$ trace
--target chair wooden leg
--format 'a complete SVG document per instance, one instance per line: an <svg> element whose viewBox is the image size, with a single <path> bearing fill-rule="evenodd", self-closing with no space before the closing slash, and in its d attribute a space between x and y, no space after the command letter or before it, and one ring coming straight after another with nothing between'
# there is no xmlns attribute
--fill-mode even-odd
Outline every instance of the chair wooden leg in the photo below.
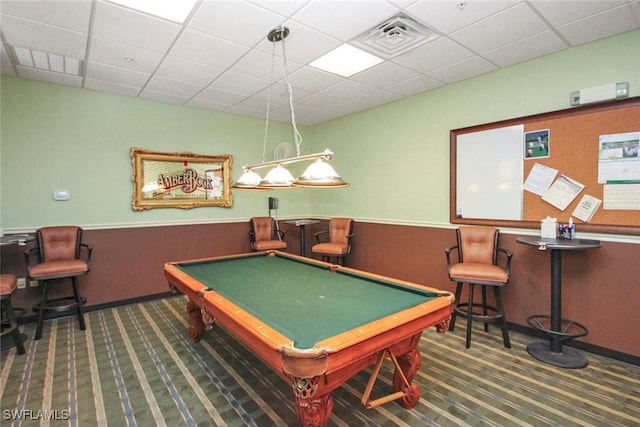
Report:
<svg viewBox="0 0 640 427"><path fill-rule="evenodd" d="M76 309L79 323L80 330L85 330L86 328L82 307L82 299L80 295L77 277L72 277L72 284L74 296L77 305Z"/></svg>
<svg viewBox="0 0 640 427"><path fill-rule="evenodd" d="M498 287L494 287L494 292L496 303L496 307L498 311L499 315L501 315L500 323L502 331L503 337L504 346L507 348L511 348L510 340L506 320L506 316L504 310L503 302L501 293L501 289Z"/></svg>
<svg viewBox="0 0 640 427"><path fill-rule="evenodd" d="M466 348L470 348L473 314L474 289L475 285L471 283L469 285L469 294L467 318L466 344Z"/></svg>
<svg viewBox="0 0 640 427"><path fill-rule="evenodd" d="M456 286L455 297L454 305L455 303L456 307L460 302L463 284L458 282ZM449 325L449 331L454 331L456 318L457 314L456 315L455 309L452 313Z"/></svg>
<svg viewBox="0 0 640 427"><path fill-rule="evenodd" d="M481 285L482 295L482 302L483 316L486 318L488 315L487 293L486 287L485 285ZM484 322L484 328L485 332L489 332L489 326L487 322Z"/></svg>
<svg viewBox="0 0 640 427"><path fill-rule="evenodd" d="M38 317L35 335L33 340L38 340L42 337L42 333L44 320L44 315L45 311L44 307L46 306L48 295L48 281L42 281L42 290L40 302L39 307Z"/></svg>

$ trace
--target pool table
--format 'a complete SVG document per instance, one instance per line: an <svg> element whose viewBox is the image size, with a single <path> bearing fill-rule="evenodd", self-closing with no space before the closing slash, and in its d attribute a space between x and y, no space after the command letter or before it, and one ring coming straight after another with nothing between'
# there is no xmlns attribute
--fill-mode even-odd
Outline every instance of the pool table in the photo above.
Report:
<svg viewBox="0 0 640 427"><path fill-rule="evenodd" d="M411 383L422 362L417 346L423 330L435 325L438 332L444 333L447 329L452 309L453 295L449 292L277 251L270 251L169 263L165 264L164 271L170 287L188 296L187 309L190 317L189 338L195 342L199 341L205 329L215 323L227 330L293 386L295 407L302 426L325 426L333 406L331 392L364 368L374 364L373 373L361 400L366 407L373 407L399 398L405 408L412 408L420 397L420 389ZM370 393L382 362L394 364L393 392L386 396L371 400Z"/></svg>

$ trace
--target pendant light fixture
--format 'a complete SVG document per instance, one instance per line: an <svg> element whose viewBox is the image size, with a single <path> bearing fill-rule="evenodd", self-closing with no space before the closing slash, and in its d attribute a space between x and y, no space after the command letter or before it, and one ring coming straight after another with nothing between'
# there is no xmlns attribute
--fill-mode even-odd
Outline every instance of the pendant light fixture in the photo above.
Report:
<svg viewBox="0 0 640 427"><path fill-rule="evenodd" d="M315 188L339 188L348 186L328 162L333 157L333 152L327 148L324 152L300 156L301 136L297 128L293 103L292 88L288 77L285 44L284 40L289 34L289 28L283 26L272 29L266 38L273 43L270 87L269 85L268 94L263 147L262 163L254 165L243 165L243 174L232 187L242 189L265 190L302 187ZM272 87L275 56L275 46L280 41L282 45L282 50L284 77L287 89L296 151L296 157L266 162L265 156L270 116ZM297 180L285 166L302 161L314 161ZM255 170L267 167L272 167L263 179Z"/></svg>

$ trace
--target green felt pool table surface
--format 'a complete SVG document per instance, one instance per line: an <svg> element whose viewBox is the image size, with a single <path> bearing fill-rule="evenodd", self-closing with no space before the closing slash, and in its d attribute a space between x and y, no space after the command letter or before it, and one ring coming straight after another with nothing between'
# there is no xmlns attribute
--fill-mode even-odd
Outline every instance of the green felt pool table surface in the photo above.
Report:
<svg viewBox="0 0 640 427"><path fill-rule="evenodd" d="M362 274L340 270L332 272L327 265L279 256L257 256L249 253L245 257L177 263L178 268L242 308L292 340L296 348L310 348L322 340L435 298L437 293L427 289L420 289Z"/></svg>

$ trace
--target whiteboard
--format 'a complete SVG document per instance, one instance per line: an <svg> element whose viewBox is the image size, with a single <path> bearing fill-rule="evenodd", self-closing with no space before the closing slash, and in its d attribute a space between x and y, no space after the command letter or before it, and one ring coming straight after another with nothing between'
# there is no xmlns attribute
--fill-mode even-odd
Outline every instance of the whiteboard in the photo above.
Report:
<svg viewBox="0 0 640 427"><path fill-rule="evenodd" d="M456 142L456 216L461 218L515 220L523 220L523 141L524 125L517 125L458 135Z"/></svg>

